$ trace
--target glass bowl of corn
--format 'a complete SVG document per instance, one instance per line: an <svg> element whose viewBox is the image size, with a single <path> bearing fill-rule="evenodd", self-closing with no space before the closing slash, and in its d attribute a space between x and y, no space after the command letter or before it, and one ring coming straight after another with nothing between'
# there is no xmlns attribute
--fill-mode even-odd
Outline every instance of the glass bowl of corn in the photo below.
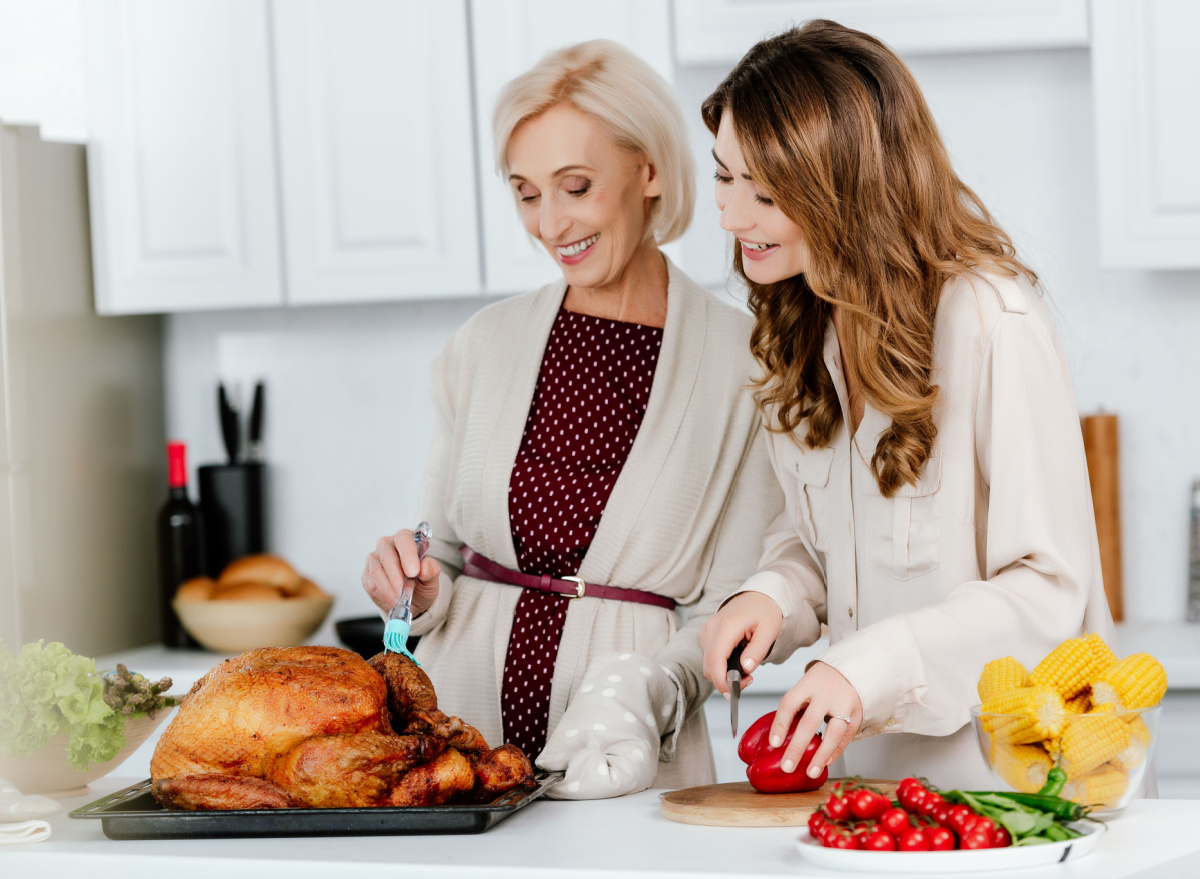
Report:
<svg viewBox="0 0 1200 879"><path fill-rule="evenodd" d="M986 664L978 686L981 704L972 709L973 725L983 759L1001 785L1023 793L1037 793L1045 787L1051 769L1062 769L1066 779L1058 795L1091 808L1095 814L1118 812L1138 796L1157 741L1167 677L1160 663L1148 654L1135 654L1119 660L1097 634L1066 640L1029 672L1011 656Z"/></svg>

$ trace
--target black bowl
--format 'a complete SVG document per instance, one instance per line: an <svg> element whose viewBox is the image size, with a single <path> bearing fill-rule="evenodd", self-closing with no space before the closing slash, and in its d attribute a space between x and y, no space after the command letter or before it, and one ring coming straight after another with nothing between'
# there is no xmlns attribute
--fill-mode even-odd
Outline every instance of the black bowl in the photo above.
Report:
<svg viewBox="0 0 1200 879"><path fill-rule="evenodd" d="M367 660L383 651L383 639L385 627L384 619L376 616L336 620L335 629L338 639L348 648L357 652ZM410 636L407 642L407 648L411 654L421 636Z"/></svg>

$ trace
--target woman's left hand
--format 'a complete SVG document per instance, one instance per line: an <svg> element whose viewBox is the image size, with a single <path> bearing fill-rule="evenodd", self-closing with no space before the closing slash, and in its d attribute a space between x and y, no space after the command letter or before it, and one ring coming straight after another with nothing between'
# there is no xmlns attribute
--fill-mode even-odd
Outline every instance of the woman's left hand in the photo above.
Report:
<svg viewBox="0 0 1200 879"><path fill-rule="evenodd" d="M783 742L797 712L804 708L804 713L784 754L781 767L786 772L794 771L799 764L805 748L823 721L829 718L821 745L808 765L808 776L815 778L844 751L860 728L863 717L861 699L852 684L839 672L828 664L816 661L798 682L781 699L769 736L771 747L777 747Z"/></svg>

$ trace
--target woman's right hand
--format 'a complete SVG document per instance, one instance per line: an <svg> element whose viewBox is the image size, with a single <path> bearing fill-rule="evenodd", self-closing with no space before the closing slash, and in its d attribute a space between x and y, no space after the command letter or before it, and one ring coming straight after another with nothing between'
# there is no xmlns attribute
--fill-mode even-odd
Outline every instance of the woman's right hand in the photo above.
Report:
<svg viewBox="0 0 1200 879"><path fill-rule="evenodd" d="M700 634L700 644L704 652L704 674L724 696L729 697L729 688L726 678L728 657L742 640L747 642L742 654L741 666L745 675L750 675L766 657L782 630L783 614L777 603L770 597L760 592L748 591L736 595L708 620ZM746 677L742 686L747 686L753 679Z"/></svg>
<svg viewBox="0 0 1200 879"><path fill-rule="evenodd" d="M417 577L411 608L414 617L428 609L438 596L441 570L440 563L429 555L422 562L419 558L412 530L402 529L393 535L380 538L375 551L368 555L362 578L363 588L384 614L389 613L399 599L406 577Z"/></svg>

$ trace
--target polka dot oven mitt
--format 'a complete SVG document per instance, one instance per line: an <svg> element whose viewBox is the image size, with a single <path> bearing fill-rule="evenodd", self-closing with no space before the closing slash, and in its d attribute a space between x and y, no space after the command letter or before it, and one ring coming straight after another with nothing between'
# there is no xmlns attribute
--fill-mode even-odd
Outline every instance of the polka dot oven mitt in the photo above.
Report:
<svg viewBox="0 0 1200 879"><path fill-rule="evenodd" d="M623 652L594 658L580 690L575 694L537 762L541 767L552 771L565 770L565 777L546 795L561 799L594 799L620 796L650 788L658 771L660 743L664 731L674 729L685 713L682 692L671 672L641 655Z"/></svg>

